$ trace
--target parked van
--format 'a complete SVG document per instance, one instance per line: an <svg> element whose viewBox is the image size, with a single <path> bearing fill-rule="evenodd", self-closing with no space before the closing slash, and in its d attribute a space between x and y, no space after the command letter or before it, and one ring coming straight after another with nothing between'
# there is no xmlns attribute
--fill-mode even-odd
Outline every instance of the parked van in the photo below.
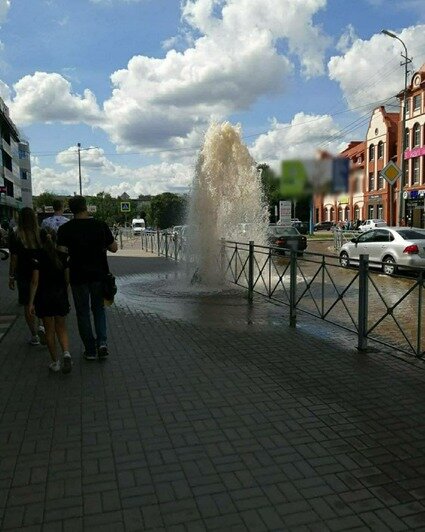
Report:
<svg viewBox="0 0 425 532"><path fill-rule="evenodd" d="M141 219L133 219L132 222L132 229L133 235L140 235L143 230L144 232L145 228L145 220L140 218Z"/></svg>

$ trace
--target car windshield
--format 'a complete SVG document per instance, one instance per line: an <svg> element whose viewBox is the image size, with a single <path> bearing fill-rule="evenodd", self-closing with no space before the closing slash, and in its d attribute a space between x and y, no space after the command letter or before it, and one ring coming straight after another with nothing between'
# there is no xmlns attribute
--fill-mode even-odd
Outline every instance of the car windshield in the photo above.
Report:
<svg viewBox="0 0 425 532"><path fill-rule="evenodd" d="M406 240L420 240L425 239L425 231L418 230L412 229L401 229L396 232Z"/></svg>
<svg viewBox="0 0 425 532"><path fill-rule="evenodd" d="M269 228L270 233L274 236L295 236L300 234L296 228L294 227L285 227L275 226Z"/></svg>

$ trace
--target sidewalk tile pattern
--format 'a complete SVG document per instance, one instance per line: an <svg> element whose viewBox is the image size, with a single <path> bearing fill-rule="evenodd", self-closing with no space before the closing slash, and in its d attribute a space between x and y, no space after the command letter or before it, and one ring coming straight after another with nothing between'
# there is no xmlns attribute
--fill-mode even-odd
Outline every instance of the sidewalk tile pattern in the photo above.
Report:
<svg viewBox="0 0 425 532"><path fill-rule="evenodd" d="M121 307L111 307L109 315L111 357L104 362L80 360L74 318L70 320L75 367L70 375L49 375L45 348L27 346L23 318L18 319L0 344L0 529L42 531L136 531L145 530L188 531L217 530L226 531L425 530L425 405L424 401L425 371L383 354L364 355L290 327L245 326L218 328L185 323Z"/></svg>

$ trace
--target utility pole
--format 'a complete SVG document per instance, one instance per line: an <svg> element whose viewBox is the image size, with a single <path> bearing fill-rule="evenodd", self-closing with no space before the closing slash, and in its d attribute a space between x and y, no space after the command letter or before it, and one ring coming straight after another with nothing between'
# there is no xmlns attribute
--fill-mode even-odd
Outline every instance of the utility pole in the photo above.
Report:
<svg viewBox="0 0 425 532"><path fill-rule="evenodd" d="M82 185L81 166L81 151L87 151L93 149L98 149L98 147L97 146L85 148L81 148L81 143L77 143L78 164L79 182L79 193L82 197Z"/></svg>
<svg viewBox="0 0 425 532"><path fill-rule="evenodd" d="M407 138L406 133L406 120L407 104L408 82L408 65L413 61L408 56L407 48L403 40L393 33L384 29L380 32L397 40L404 46L404 51L401 55L404 61L400 63L400 66L404 66L404 84L403 101L402 124L401 138L402 144L401 163L400 167L401 173L399 180L399 211L398 222L401 226L401 221L405 216L405 204L403 196L403 189L405 185L405 173L406 167L405 152L407 148L406 143Z"/></svg>
<svg viewBox="0 0 425 532"><path fill-rule="evenodd" d="M82 186L81 167L81 153L80 155L81 149L81 143L77 143L78 159L79 180L79 193L81 197L82 195Z"/></svg>

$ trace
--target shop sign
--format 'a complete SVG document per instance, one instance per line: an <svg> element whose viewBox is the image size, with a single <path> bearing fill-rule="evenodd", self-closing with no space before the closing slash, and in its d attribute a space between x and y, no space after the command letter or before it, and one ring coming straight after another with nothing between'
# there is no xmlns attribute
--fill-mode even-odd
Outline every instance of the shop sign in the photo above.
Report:
<svg viewBox="0 0 425 532"><path fill-rule="evenodd" d="M418 157L424 155L425 155L425 146L421 146L423 147L414 148L410 150L406 150L404 154L404 158L407 159Z"/></svg>
<svg viewBox="0 0 425 532"><path fill-rule="evenodd" d="M371 195L367 197L367 199L369 204L374 203L374 204L379 203L381 203L382 199L382 196L380 195Z"/></svg>

